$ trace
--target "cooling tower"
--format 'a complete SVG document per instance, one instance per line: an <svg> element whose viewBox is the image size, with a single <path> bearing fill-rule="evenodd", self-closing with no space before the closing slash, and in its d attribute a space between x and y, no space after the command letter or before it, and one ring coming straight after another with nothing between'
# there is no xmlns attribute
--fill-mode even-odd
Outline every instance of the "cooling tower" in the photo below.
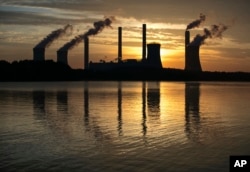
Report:
<svg viewBox="0 0 250 172"><path fill-rule="evenodd" d="M199 53L200 46L187 46L186 49L186 60L185 65L186 63L185 70L190 71L194 71L201 72L202 70L200 62Z"/></svg>
<svg viewBox="0 0 250 172"><path fill-rule="evenodd" d="M58 50L57 53L57 62L62 62L60 63L68 64L68 62L67 58L68 54L67 50L63 51Z"/></svg>
<svg viewBox="0 0 250 172"><path fill-rule="evenodd" d="M156 68L162 68L162 66L160 54L160 44L154 43L150 43L152 44L147 44L148 51L147 62L149 65L150 66Z"/></svg>
<svg viewBox="0 0 250 172"><path fill-rule="evenodd" d="M201 72L202 70L200 62L199 54L199 50L200 46L193 46L189 45L190 43L190 33L191 32L187 31L185 33L185 70L188 71L196 71Z"/></svg>
<svg viewBox="0 0 250 172"><path fill-rule="evenodd" d="M118 62L121 62L122 60L122 27L118 27Z"/></svg>
<svg viewBox="0 0 250 172"><path fill-rule="evenodd" d="M42 48L38 47L40 48L33 48L33 60L36 61L44 61L45 59L45 48Z"/></svg>
<svg viewBox="0 0 250 172"><path fill-rule="evenodd" d="M88 37L85 37L84 40L84 69L88 69L89 65L89 41Z"/></svg>
<svg viewBox="0 0 250 172"><path fill-rule="evenodd" d="M142 60L145 61L146 59L146 24L143 24L142 28L143 26L142 37Z"/></svg>

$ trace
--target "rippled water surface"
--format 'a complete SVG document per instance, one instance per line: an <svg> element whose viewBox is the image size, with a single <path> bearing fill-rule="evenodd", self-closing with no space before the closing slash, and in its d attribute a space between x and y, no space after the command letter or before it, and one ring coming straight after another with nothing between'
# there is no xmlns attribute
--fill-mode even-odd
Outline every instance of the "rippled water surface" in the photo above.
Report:
<svg viewBox="0 0 250 172"><path fill-rule="evenodd" d="M138 171L229 171L229 155L250 155L250 83L208 82L106 82L54 82L14 83L0 83L0 171L11 171Z"/></svg>

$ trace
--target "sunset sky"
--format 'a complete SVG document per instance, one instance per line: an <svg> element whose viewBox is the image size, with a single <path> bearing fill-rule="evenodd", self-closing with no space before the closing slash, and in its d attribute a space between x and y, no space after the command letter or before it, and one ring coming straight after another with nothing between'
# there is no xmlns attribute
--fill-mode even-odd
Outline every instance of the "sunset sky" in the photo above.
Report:
<svg viewBox="0 0 250 172"><path fill-rule="evenodd" d="M184 36L187 25L194 20L199 19L200 13L206 14L206 20L197 28L191 30L191 39L198 33L202 34L204 28L208 28L213 24L224 24L228 26L228 30L224 32L222 38L212 39L207 39L205 43L200 49L200 59L203 71L239 71L250 72L250 43L249 0L188 0L91 0L0 0L0 60L5 60L11 62L15 60L33 59L33 53L32 49L45 37L54 30L62 28L67 24L71 24L74 28L72 34L69 33L53 42L46 50L45 55L47 59L52 59L56 62L56 51L66 43L76 36L84 33L93 27L93 22L101 20L108 16L115 16L115 21L111 24L113 28L105 28L102 32L97 35L89 37L90 47L90 61L97 61L103 60L108 61L114 61L117 56L117 42L118 26L123 27L123 59L134 58L140 59L142 55L142 23L147 24L147 43L156 42L161 44L161 58L164 67L176 68L183 69L185 64L184 57ZM83 68L83 42L69 51L68 61L71 68Z"/></svg>

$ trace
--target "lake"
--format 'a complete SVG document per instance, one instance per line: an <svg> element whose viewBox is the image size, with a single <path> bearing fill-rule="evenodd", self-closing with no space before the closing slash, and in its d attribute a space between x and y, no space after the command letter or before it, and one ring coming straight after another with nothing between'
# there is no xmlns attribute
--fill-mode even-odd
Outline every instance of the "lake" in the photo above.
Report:
<svg viewBox="0 0 250 172"><path fill-rule="evenodd" d="M0 83L0 171L7 171L130 171L215 171L229 171L229 155L250 155L250 82L136 82L116 82L90 81L88 82L10 82Z"/></svg>

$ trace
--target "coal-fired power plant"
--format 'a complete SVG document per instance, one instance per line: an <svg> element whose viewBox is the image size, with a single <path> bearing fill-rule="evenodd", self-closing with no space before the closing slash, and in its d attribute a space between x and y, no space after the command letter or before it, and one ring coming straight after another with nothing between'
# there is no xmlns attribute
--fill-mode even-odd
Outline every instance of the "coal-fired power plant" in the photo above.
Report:
<svg viewBox="0 0 250 172"><path fill-rule="evenodd" d="M202 66L201 68L199 53L200 45L194 45L190 44L190 31L187 30L185 33L185 70L188 71L194 71L201 72L202 70Z"/></svg>
<svg viewBox="0 0 250 172"><path fill-rule="evenodd" d="M118 48L116 62L113 61L107 62L104 60L100 60L100 62L91 62L89 54L89 47L91 40L89 40L89 36L96 35L102 31L105 27L111 27L111 24L115 17L110 17L103 20L99 21L93 23L93 28L91 28L86 32L82 34L76 36L70 41L65 43L62 47L58 49L57 54L57 61L61 63L68 64L68 51L72 49L80 43L83 42L84 46L83 50L84 54L83 56L84 68L85 70L96 71L105 71L117 69L123 69L127 70L134 69L150 69L157 70L163 68L161 60L160 50L161 46L159 43L147 43L147 37L146 24L142 24L142 54L141 59L123 59L122 50L122 36L123 28L118 26L118 41L117 46ZM216 25L211 25L211 29L204 28L203 34L197 34L191 42L190 39L190 30L200 26L203 21L204 23L206 16L200 13L200 17L188 24L185 33L185 71L202 72L202 68L200 60L199 51L201 46L207 38L214 38L218 37L221 38L223 33L228 27L222 24ZM33 48L34 60L41 61L45 60L45 49L56 39L63 35L65 35L68 30L72 30L72 26L67 24L64 28L56 30L51 33L46 37L38 44Z"/></svg>
<svg viewBox="0 0 250 172"><path fill-rule="evenodd" d="M154 43L146 44L146 24L142 24L142 58L141 60L133 59L122 59L122 27L118 27L118 61L117 63L111 62L106 62L104 61L96 63L94 62L89 63L89 67L84 69L94 70L95 71L100 71L116 69L133 69L131 68L138 69L142 68L145 69L161 69L162 67L160 52L160 44L156 43ZM147 58L146 55L146 48L147 50Z"/></svg>

